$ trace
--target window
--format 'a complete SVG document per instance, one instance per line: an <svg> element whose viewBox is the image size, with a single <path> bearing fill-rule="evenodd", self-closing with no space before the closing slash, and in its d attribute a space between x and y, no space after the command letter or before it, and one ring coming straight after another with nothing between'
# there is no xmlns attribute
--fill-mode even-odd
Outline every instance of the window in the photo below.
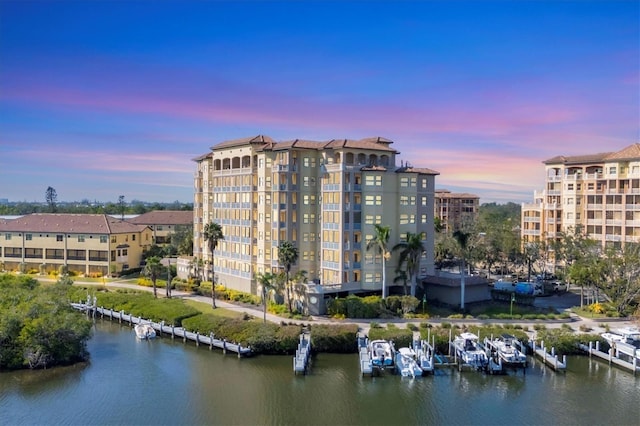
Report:
<svg viewBox="0 0 640 426"><path fill-rule="evenodd" d="M57 236L56 234L56 241L58 242L62 242L64 238L63 235L58 234Z"/></svg>
<svg viewBox="0 0 640 426"><path fill-rule="evenodd" d="M407 214L401 214L400 217L400 223L401 225L410 223L409 222L409 215Z"/></svg>
<svg viewBox="0 0 640 426"><path fill-rule="evenodd" d="M135 241L136 239L136 235L134 234L132 234L132 241Z"/></svg>
<svg viewBox="0 0 640 426"><path fill-rule="evenodd" d="M303 160L303 166L306 167L316 167L316 159L314 158L308 157L304 157Z"/></svg>
<svg viewBox="0 0 640 426"><path fill-rule="evenodd" d="M380 224L381 222L381 215L366 215L365 218L365 224Z"/></svg>
<svg viewBox="0 0 640 426"><path fill-rule="evenodd" d="M427 198L426 196L422 196L421 199L421 205L423 206L427 206L428 200L427 202Z"/></svg>
<svg viewBox="0 0 640 426"><path fill-rule="evenodd" d="M100 243L107 243L108 239L108 236L104 235L101 235L100 238Z"/></svg>
<svg viewBox="0 0 640 426"><path fill-rule="evenodd" d="M315 214L311 213L305 213L303 216L303 223L308 224L314 224L316 219L315 216Z"/></svg>
<svg viewBox="0 0 640 426"><path fill-rule="evenodd" d="M400 205L405 206L409 205L409 197L407 196L401 196L400 199Z"/></svg>
<svg viewBox="0 0 640 426"><path fill-rule="evenodd" d="M85 236L83 235L78 235L77 240L79 242L85 242Z"/></svg>
<svg viewBox="0 0 640 426"><path fill-rule="evenodd" d="M369 175L365 176L365 185L368 186L381 186L382 184L382 176L380 175Z"/></svg>
<svg viewBox="0 0 640 426"><path fill-rule="evenodd" d="M416 178L414 177L401 177L400 180L400 186L403 187L415 187L416 185Z"/></svg>
<svg viewBox="0 0 640 426"><path fill-rule="evenodd" d="M609 174L615 175L617 172L617 168L614 166L613 166L609 168Z"/></svg>
<svg viewBox="0 0 640 426"><path fill-rule="evenodd" d="M422 214L421 217L421 223L427 223L427 216L426 214Z"/></svg>
<svg viewBox="0 0 640 426"><path fill-rule="evenodd" d="M374 262L374 256L371 254L367 254L364 256L365 264L373 264Z"/></svg>
<svg viewBox="0 0 640 426"><path fill-rule="evenodd" d="M25 234L25 238L27 241L31 241L32 239L32 234Z"/></svg>
<svg viewBox="0 0 640 426"><path fill-rule="evenodd" d="M381 195L368 195L366 196L365 197L365 205L382 205Z"/></svg>
<svg viewBox="0 0 640 426"><path fill-rule="evenodd" d="M316 182L314 177L305 176L304 178L303 176L303 186L307 187L311 187L315 186Z"/></svg>
<svg viewBox="0 0 640 426"><path fill-rule="evenodd" d="M12 234L10 233L6 233L5 236L5 240L11 240L12 236Z"/></svg>
<svg viewBox="0 0 640 426"><path fill-rule="evenodd" d="M303 198L303 204L308 205L315 205L316 203L316 196L314 195L304 195Z"/></svg>

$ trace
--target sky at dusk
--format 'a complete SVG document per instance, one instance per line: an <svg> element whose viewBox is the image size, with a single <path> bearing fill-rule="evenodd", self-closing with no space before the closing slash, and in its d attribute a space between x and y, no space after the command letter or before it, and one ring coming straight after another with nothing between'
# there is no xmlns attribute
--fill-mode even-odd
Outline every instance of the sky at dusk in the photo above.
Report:
<svg viewBox="0 0 640 426"><path fill-rule="evenodd" d="M542 161L555 156L616 151L640 140L640 1L354 1L233 1L0 1L0 197L15 201L44 201L47 186L55 187L59 201L95 200L116 202L121 194L128 201L193 202L194 159L219 142L263 134L277 140L306 139L322 141L380 136L393 140L400 160L439 171L436 187L478 194L482 202L532 202L534 190L541 190L545 176Z"/></svg>

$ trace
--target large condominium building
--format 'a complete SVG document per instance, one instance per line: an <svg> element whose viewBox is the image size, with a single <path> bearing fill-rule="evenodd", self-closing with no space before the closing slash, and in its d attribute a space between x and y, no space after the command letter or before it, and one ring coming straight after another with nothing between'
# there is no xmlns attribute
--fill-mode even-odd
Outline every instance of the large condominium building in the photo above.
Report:
<svg viewBox="0 0 640 426"><path fill-rule="evenodd" d="M276 142L267 136L223 142L212 147L210 152L196 159L194 214L194 256L207 260L211 257L202 235L205 224L214 221L222 226L224 237L219 243L214 256L216 281L230 288L256 293L255 273L279 270L277 247L284 241L291 241L298 248L299 258L291 271L306 271L307 279L319 285L324 293L376 291L382 289L382 255L374 250L366 250L366 243L374 237L376 224L391 227L389 250L404 239L408 233L423 233L425 252L420 263L420 275L433 274L434 206L435 170L396 165L397 151L389 146L394 142L380 137L358 140L333 140L326 142L298 140ZM398 261L398 252L392 252L386 264L387 286L392 284Z"/></svg>
<svg viewBox="0 0 640 426"><path fill-rule="evenodd" d="M445 189L439 189L435 191L435 217L439 218L441 227L443 232L452 232L461 228L463 224L473 222L477 219L479 207L479 196L467 193L454 193Z"/></svg>
<svg viewBox="0 0 640 426"><path fill-rule="evenodd" d="M535 203L522 205L521 234L524 243L557 237L558 233L581 227L591 238L602 242L603 246L608 245L619 247L628 242L640 243L640 143L636 143L619 151L575 156L558 156L544 161L546 181L544 190L534 193Z"/></svg>

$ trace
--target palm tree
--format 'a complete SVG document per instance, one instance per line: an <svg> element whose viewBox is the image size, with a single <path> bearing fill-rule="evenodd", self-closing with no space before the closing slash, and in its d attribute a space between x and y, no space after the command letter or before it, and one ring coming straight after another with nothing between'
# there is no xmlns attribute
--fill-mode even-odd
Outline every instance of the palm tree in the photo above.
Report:
<svg viewBox="0 0 640 426"><path fill-rule="evenodd" d="M399 282L401 282L403 286L405 297L407 294L407 288L406 284L409 279L409 277L406 270L401 269L401 267L404 262L405 261L401 260L399 265L395 272L398 274L394 277L393 282L395 284Z"/></svg>
<svg viewBox="0 0 640 426"><path fill-rule="evenodd" d="M420 264L420 260L425 249L423 242L423 233L419 233L415 234L407 231L406 238L406 242L401 242L395 245L392 250L401 250L400 255L400 264L406 262L406 274L411 284L411 296L415 297L417 282L417 277Z"/></svg>
<svg viewBox="0 0 640 426"><path fill-rule="evenodd" d="M471 234L467 232L460 230L455 230L452 235L455 241L457 242L461 259L461 309L465 309L465 258L467 254L468 246L469 239Z"/></svg>
<svg viewBox="0 0 640 426"><path fill-rule="evenodd" d="M212 306L215 310L216 307L215 298L215 273L214 256L214 252L217 247L219 241L224 239L221 225L215 222L211 222L205 225L203 235L206 242L207 240L209 252L211 256L211 270L212 292Z"/></svg>
<svg viewBox="0 0 640 426"><path fill-rule="evenodd" d="M387 245L389 241L391 228L388 226L383 226L375 223L375 234L373 238L369 240L366 247L367 251L371 248L375 248L377 252L382 255L382 299L385 299L386 295L386 261L390 258L390 254L387 249Z"/></svg>
<svg viewBox="0 0 640 426"><path fill-rule="evenodd" d="M160 258L156 256L152 256L147 258L143 273L146 276L152 281L154 298L155 296L157 299L157 291L156 282L158 278L164 270L163 266L160 262Z"/></svg>
<svg viewBox="0 0 640 426"><path fill-rule="evenodd" d="M298 250L291 242L287 241L283 241L278 248L278 261L283 268L285 272L286 276L285 286L288 305L289 311L292 312L290 285L289 275L292 265L296 263L298 258Z"/></svg>
<svg viewBox="0 0 640 426"><path fill-rule="evenodd" d="M267 299L268 293L276 290L276 283L277 275L275 275L271 272L265 272L256 274L256 279L261 286L261 290L263 302L263 322L267 323L266 322L266 313Z"/></svg>

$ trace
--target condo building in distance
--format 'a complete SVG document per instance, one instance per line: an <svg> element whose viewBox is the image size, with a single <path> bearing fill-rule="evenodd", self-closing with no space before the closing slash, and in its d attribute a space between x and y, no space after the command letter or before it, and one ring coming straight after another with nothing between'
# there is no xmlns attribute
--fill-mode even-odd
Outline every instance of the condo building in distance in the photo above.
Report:
<svg viewBox="0 0 640 426"><path fill-rule="evenodd" d="M434 272L434 192L436 171L396 162L399 152L392 148L393 141L379 137L358 140L336 139L324 142L303 140L275 141L268 136L260 136L223 142L212 147L210 152L196 158L194 210L194 256L206 260L212 259L202 233L206 224L214 221L222 226L224 238L215 250L214 263L217 282L227 287L256 294L258 289L255 277L257 273L280 270L277 248L281 242L290 241L297 247L299 257L291 272L305 271L309 289L323 295L378 291L382 289L382 254L375 250L366 250L367 242L374 238L376 224L391 227L386 266L386 285L391 287L398 264L398 253L390 250L406 238L407 233L422 233L425 251L420 262L419 275L423 277Z"/></svg>
<svg viewBox="0 0 640 426"><path fill-rule="evenodd" d="M468 193L454 193L445 189L437 189L435 192L435 217L439 218L442 232L450 233L462 228L464 224L474 223L477 219L479 210L479 196Z"/></svg>
<svg viewBox="0 0 640 426"><path fill-rule="evenodd" d="M571 156L557 156L542 162L545 166L545 187L542 191L534 193L535 202L522 204L521 231L523 243L557 238L559 233L580 227L590 238L601 242L602 246L622 247L626 243L640 243L640 143L636 143L619 151Z"/></svg>

